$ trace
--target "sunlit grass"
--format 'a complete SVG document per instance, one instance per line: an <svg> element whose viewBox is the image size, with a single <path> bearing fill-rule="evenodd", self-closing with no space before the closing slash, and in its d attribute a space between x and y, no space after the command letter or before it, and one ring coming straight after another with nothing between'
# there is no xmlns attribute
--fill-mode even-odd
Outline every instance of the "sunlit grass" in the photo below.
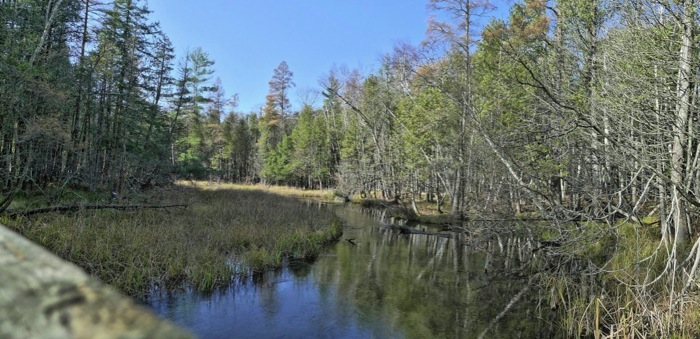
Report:
<svg viewBox="0 0 700 339"><path fill-rule="evenodd" d="M316 256L326 243L337 238L342 231L342 226L331 210L309 205L292 198L243 186L231 185L209 185L198 183L197 188L181 186L151 198L161 204L187 204L188 208L148 209L132 211L88 210L70 214L45 214L22 220L8 220L8 225L60 256L79 265L97 277L131 295L144 293L155 284L169 288L188 283L200 290L208 290L229 282L237 274L246 274L251 270L263 270L282 265L284 258L306 258Z"/></svg>
<svg viewBox="0 0 700 339"><path fill-rule="evenodd" d="M304 198L309 198L328 202L333 201L335 197L334 190L328 189L321 190L315 189L304 189L288 186L265 185L259 184L252 185L244 184L222 183L212 183L204 181L186 181L179 181L175 184L185 187L196 187L203 190L211 190L228 189L248 191L261 191L289 197Z"/></svg>

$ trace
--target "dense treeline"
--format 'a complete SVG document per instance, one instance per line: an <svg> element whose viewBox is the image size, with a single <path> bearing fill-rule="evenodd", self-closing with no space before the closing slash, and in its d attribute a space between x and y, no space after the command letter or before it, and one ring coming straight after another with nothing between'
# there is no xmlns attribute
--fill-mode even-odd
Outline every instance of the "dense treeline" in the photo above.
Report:
<svg viewBox="0 0 700 339"><path fill-rule="evenodd" d="M653 294L647 288L663 286L667 311L671 314L684 306L683 297L693 289L700 257L695 235L700 203L699 83L698 6L693 0L558 0L522 0L511 5L508 16L485 23L482 18L493 8L488 2L468 0L430 0L428 5L435 13L422 46L399 45L381 60L381 66L369 75L350 70L332 70L322 78L321 105L306 105L295 112L289 100L294 75L284 61L274 70L263 110L244 115L235 112L236 96L227 98L220 81L212 80L214 63L202 49L191 50L177 64L168 37L150 20L142 0L114 0L108 4L92 0L1 0L0 5L0 194L0 211L7 207L15 194L24 189L42 192L50 202L59 198L63 188L70 185L91 190L121 192L169 182L176 176L336 189L345 194L359 193L407 201L426 200L448 208L454 217L484 213L516 214L533 210L553 220L553 237L560 241L578 242L567 221L593 221L613 226L619 220L631 221L636 231L654 230L660 242L649 258L663 258L663 270L631 279L628 286L637 296ZM658 224L642 223L646 216L658 216Z"/></svg>
<svg viewBox="0 0 700 339"><path fill-rule="evenodd" d="M172 181L177 175L204 177L207 170L220 174L229 181L253 177L253 150L249 148L257 127L256 118L226 113L237 97L226 98L220 81L211 81L214 63L202 49L191 50L176 65L173 47L158 25L149 21L149 11L141 0L116 0L109 3L91 0L0 1L0 43L3 47L0 53L0 124L1 128L0 149L0 188L2 195L1 210L7 207L15 194L23 189L42 192L52 204L68 186L95 191L122 193Z"/></svg>
<svg viewBox="0 0 700 339"><path fill-rule="evenodd" d="M168 118L160 109L168 95L166 90L172 80L170 75L173 52L169 41L156 25L147 21L147 9L133 1L117 1L109 5L93 1L62 0L44 1L0 1L0 39L2 46L0 69L2 83L0 87L0 116L2 132L0 155L2 183L1 187L7 204L18 189L38 189L48 193L48 188L73 184L94 190L103 189L124 190L127 186L146 185L158 179L154 176L163 171L168 155L162 145L168 142Z"/></svg>
<svg viewBox="0 0 700 339"><path fill-rule="evenodd" d="M663 237L688 241L692 216L700 193L699 150L695 141L697 81L697 9L693 2L633 1L526 1L512 5L508 18L493 20L477 31L475 20L493 8L487 3L464 0L433 1L428 6L456 22L431 21L426 40L420 47L401 45L383 58L380 69L366 76L354 71L332 71L321 80L324 100L320 108L305 107L298 113L290 113L285 93L292 81L277 74L287 72L286 63L277 68L260 122L261 180L317 187L334 186L343 191L370 192L389 198L402 194L410 198L448 196L455 217L470 212L492 212L517 213L528 207L561 220L610 220L621 217L637 220L652 211L659 215Z"/></svg>

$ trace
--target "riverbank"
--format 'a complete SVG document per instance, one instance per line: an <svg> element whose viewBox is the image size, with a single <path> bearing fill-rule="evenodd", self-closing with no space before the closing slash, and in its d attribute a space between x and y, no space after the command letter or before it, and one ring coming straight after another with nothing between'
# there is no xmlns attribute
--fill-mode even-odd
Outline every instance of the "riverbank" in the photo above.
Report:
<svg viewBox="0 0 700 339"><path fill-rule="evenodd" d="M532 252L542 259L530 274L541 294L539 302L556 311L567 337L608 337L612 338L651 337L696 338L700 336L700 331L697 325L700 320L698 287L684 282L684 277L695 274L682 268L696 257L697 243L691 248L687 245L675 246L671 238L662 239L658 217L651 215L639 221L623 220L607 223L595 221L561 224L557 234L553 225L545 225L545 232L537 235L538 245Z"/></svg>
<svg viewBox="0 0 700 339"><path fill-rule="evenodd" d="M106 210L81 210L69 213L49 213L5 221L8 226L54 253L80 266L92 275L132 296L139 296L154 288L171 289L189 284L199 290L206 291L228 283L237 276L281 266L285 259L298 259L316 256L325 244L338 238L342 232L342 224L331 211L309 206L296 199L265 191L259 187L242 188L237 186L187 182L141 197L143 203L151 205L183 205L188 206L162 209Z"/></svg>

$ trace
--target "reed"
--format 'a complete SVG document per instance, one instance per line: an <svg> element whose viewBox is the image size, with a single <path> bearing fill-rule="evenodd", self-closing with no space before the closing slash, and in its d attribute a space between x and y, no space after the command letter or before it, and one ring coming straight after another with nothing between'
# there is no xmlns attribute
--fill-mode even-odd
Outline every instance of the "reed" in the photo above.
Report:
<svg viewBox="0 0 700 339"><path fill-rule="evenodd" d="M682 302L673 306L669 297L680 298L678 293L683 287L679 282L686 272L669 270L669 243L662 243L657 220L648 219L642 224L627 221L609 225L598 223L581 223L576 230L578 247L572 251L562 248L559 258L575 258L579 272L571 275L571 261L548 271L541 289L551 291L550 301L559 310L565 337L589 336L599 338L663 337L696 338L700 336L700 330L697 325L700 321L700 314L697 307L699 300L695 289L683 297ZM687 254L680 254L681 261ZM587 261L590 265L580 266Z"/></svg>
<svg viewBox="0 0 700 339"><path fill-rule="evenodd" d="M319 254L325 244L338 238L342 231L342 226L331 210L308 205L296 199L264 191L259 188L244 188L228 185L209 185L198 183L197 188L184 185L144 198L160 204L188 204L187 208L137 210L133 211L87 210L69 214L45 214L18 220L7 220L8 225L58 255L77 264L93 275L133 296L141 295L155 286L170 289L189 284L204 292L230 282L235 276L280 266L284 259L312 257Z"/></svg>

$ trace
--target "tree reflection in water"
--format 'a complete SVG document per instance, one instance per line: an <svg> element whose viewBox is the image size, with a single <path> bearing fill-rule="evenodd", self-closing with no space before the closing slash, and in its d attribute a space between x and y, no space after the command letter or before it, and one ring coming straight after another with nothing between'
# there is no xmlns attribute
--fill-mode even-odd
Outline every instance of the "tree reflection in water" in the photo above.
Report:
<svg viewBox="0 0 700 339"><path fill-rule="evenodd" d="M371 215L353 207L335 207L348 226L342 240L312 263L292 263L285 269L258 274L246 281L206 296L190 292L156 298L148 303L157 312L203 337L340 337L475 338L481 335L488 337L552 337L560 333L547 318L552 314L548 305L541 306L535 289L526 289L528 278L523 269L532 265L533 245L527 238L514 236L470 237L463 234L448 237L418 234L406 235L381 226L380 216ZM353 238L356 245L343 240Z"/></svg>

